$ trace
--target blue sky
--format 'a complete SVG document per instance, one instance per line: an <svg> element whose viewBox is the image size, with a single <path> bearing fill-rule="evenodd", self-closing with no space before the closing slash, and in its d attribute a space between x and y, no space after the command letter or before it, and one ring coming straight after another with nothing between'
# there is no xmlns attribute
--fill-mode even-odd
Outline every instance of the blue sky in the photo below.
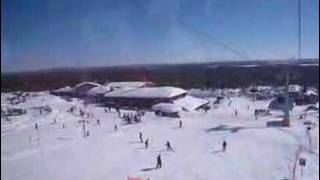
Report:
<svg viewBox="0 0 320 180"><path fill-rule="evenodd" d="M1 0L1 71L12 71L31 70L56 67L73 67L106 66L131 64L217 61L228 60L283 58L292 58L297 56L297 0L91 0ZM302 57L319 57L319 0L302 0Z"/></svg>

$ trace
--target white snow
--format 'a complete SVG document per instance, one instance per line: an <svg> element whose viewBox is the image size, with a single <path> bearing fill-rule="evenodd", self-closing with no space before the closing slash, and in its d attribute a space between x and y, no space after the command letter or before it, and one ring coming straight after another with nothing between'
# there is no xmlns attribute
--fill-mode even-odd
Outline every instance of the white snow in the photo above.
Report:
<svg viewBox="0 0 320 180"><path fill-rule="evenodd" d="M308 95L313 95L318 96L317 92L316 92L312 90L307 90L305 94Z"/></svg>
<svg viewBox="0 0 320 180"><path fill-rule="evenodd" d="M207 113L194 111L184 112L182 118L159 117L148 111L142 118L142 122L137 124L125 125L115 110L106 113L102 107L91 104L85 107L82 102L75 99L70 103L47 92L31 94L25 103L11 106L27 109L27 115L10 117L11 121L7 121L1 116L1 180L69 180L73 179L82 180L125 180L127 176L147 178L151 180L210 180L214 179L225 180L270 180L291 179L298 149L302 145L302 151L299 156L306 158L306 165L301 176L299 164L296 170L296 179L303 180L312 180L319 179L319 114L309 112L305 120L300 120L299 116L307 106L295 107L291 113L291 127L266 127L266 122L279 119L284 113L271 111L272 115L260 117L256 121L253 115L254 109L262 109L267 107L269 101L257 101L253 102L244 97L236 97L225 100ZM82 135L82 126L77 122L82 119L90 121L85 127L90 131L90 136L84 139ZM48 105L53 111L40 115L34 107ZM141 130L143 137L149 139L149 148L145 149L143 144L139 143L138 134ZM162 157L163 167L155 171L156 156L160 153ZM79 108L95 115L91 118L81 118L79 114ZM304 121L312 122L311 136L307 136ZM165 142L169 140L175 152L167 152L165 148ZM8 104L5 97L11 97L12 93L1 93L2 104ZM221 143L225 139L228 144L226 153L221 152ZM76 106L77 110L73 113L66 111L72 106ZM39 131L34 131L34 125L36 121L39 125ZM183 123L183 127L179 128L178 126L180 119ZM114 131L114 124L118 124L118 130ZM100 119L101 125L97 125L96 119ZM238 116L234 115L234 110L238 110ZM308 144L311 139L311 148ZM57 123L52 123L55 118ZM61 128L64 123L66 128ZM209 99L210 103L215 99Z"/></svg>

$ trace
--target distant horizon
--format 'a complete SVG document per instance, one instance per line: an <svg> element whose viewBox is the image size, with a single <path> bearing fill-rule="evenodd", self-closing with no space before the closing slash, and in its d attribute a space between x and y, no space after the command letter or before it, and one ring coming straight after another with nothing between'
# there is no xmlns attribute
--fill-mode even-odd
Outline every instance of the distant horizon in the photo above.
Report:
<svg viewBox="0 0 320 180"><path fill-rule="evenodd" d="M75 67L68 67L64 66L60 67L53 67L37 69L32 70L12 71L1 71L1 75L10 74L29 73L38 72L53 71L58 70L56 71L68 69L81 70L93 69L98 68L96 69L103 68L117 68L128 67L133 66L131 67L148 66L154 66L171 65L175 65L202 64L214 64L227 63L225 64L234 63L244 63L265 62L272 62L277 63L286 62L290 63L290 60L295 60L297 59L283 58L281 59L266 59L246 60L221 60L215 61L185 62L179 62L151 63L132 64L120 65L100 66L95 66ZM301 58L301 60L317 60L313 62L317 62L319 65L319 57L308 57L304 58ZM294 61L292 62L296 62L298 61Z"/></svg>

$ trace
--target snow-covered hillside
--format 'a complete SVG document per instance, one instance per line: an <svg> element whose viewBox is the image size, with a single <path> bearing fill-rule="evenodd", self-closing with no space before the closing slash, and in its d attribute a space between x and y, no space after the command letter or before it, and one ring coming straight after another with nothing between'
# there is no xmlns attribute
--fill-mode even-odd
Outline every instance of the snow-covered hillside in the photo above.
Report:
<svg viewBox="0 0 320 180"><path fill-rule="evenodd" d="M319 113L309 111L305 120L299 118L306 107L295 107L291 114L291 128L275 127L266 127L267 122L281 119L282 112L271 112L271 116L260 117L256 119L253 114L254 109L265 109L269 101L257 101L253 102L244 97L236 97L224 101L206 113L197 111L183 112L180 118L159 117L148 111L142 118L142 122L126 126L123 121L114 110L110 112L105 112L104 108L93 105L84 106L82 101L75 100L68 102L58 97L44 93L31 93L24 103L10 106L27 110L27 114L21 116L1 117L1 180L75 180L125 180L129 176L155 180L268 180L291 179L297 158L306 158L306 164L301 175L299 163L297 165L295 175L297 180L313 180L319 178ZM84 139L82 132L82 126L78 121L82 119L88 120L87 128L91 134ZM145 148L143 143L139 143L139 132L143 132L143 137L149 139L149 148ZM161 153L163 168L155 170L156 157ZM46 105L51 108L51 112L39 114L37 107ZM79 108L92 114L91 118L81 118L79 114ZM3 105L8 105L6 98L12 95L8 93L1 93L1 100ZM305 121L311 121L310 136L306 132ZM167 151L165 145L169 140L175 152ZM228 143L226 152L221 151L223 139ZM72 106L76 106L76 111L72 113L68 111ZM183 124L182 128L178 127L180 119ZM38 131L34 129L36 122L39 126ZM118 125L118 131L114 130L114 125ZM122 110L122 113L136 113ZM301 152L297 156L300 146ZM100 119L100 125L96 122ZM234 111L238 112L237 117Z"/></svg>

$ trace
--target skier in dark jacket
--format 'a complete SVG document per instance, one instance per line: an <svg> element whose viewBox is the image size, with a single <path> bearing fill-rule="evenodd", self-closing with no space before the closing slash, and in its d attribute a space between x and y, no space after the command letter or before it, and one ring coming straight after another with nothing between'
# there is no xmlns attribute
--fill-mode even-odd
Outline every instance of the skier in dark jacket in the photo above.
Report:
<svg viewBox="0 0 320 180"><path fill-rule="evenodd" d="M143 137L142 132L139 132L139 138L141 143L143 143Z"/></svg>
<svg viewBox="0 0 320 180"><path fill-rule="evenodd" d="M227 143L224 139L222 146L222 151L225 152L226 151Z"/></svg>
<svg viewBox="0 0 320 180"><path fill-rule="evenodd" d="M173 150L169 141L167 141L166 146L168 151L173 151Z"/></svg>
<svg viewBox="0 0 320 180"><path fill-rule="evenodd" d="M182 128L182 121L180 119L179 124L179 128Z"/></svg>
<svg viewBox="0 0 320 180"><path fill-rule="evenodd" d="M148 148L149 142L148 138L147 140L146 138L145 144L145 148Z"/></svg>
<svg viewBox="0 0 320 180"><path fill-rule="evenodd" d="M35 130L38 130L38 125L39 124L35 123Z"/></svg>
<svg viewBox="0 0 320 180"><path fill-rule="evenodd" d="M101 120L97 119L97 123L100 127L100 121Z"/></svg>
<svg viewBox="0 0 320 180"><path fill-rule="evenodd" d="M156 169L163 167L162 166L162 162L160 153L157 157L157 162Z"/></svg>

